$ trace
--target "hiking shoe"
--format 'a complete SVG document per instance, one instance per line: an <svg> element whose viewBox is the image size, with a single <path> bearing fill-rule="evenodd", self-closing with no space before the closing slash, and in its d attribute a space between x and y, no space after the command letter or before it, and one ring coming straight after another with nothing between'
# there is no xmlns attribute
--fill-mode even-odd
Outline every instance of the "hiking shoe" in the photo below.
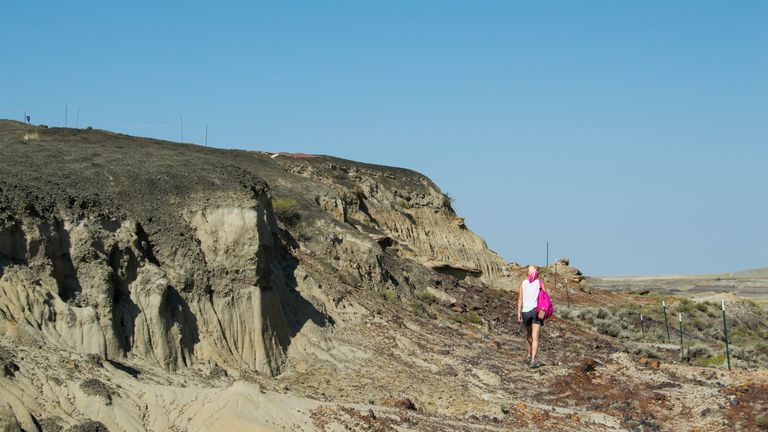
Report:
<svg viewBox="0 0 768 432"><path fill-rule="evenodd" d="M531 357L529 356L527 356L525 361L525 365L530 365L531 361Z"/></svg>
<svg viewBox="0 0 768 432"><path fill-rule="evenodd" d="M534 369L541 367L541 365L537 360L536 362L535 360L530 363L530 367Z"/></svg>

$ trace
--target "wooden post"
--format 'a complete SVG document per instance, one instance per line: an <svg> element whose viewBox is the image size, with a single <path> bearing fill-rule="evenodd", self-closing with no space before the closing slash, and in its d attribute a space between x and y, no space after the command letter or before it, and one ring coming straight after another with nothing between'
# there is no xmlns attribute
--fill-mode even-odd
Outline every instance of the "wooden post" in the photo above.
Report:
<svg viewBox="0 0 768 432"><path fill-rule="evenodd" d="M667 306L665 301L663 301L663 309L664 319L666 331L668 342L671 342L671 339L669 329L667 314Z"/></svg>
<svg viewBox="0 0 768 432"><path fill-rule="evenodd" d="M729 372L731 369L730 357L729 346L729 341L728 337L726 317L725 304L724 299L722 302L723 323L724 331L724 335L726 350L727 361L727 365Z"/></svg>
<svg viewBox="0 0 768 432"><path fill-rule="evenodd" d="M682 315L683 314L679 313L679 326L680 338L681 358L681 362L683 361L684 355L683 335L682 326Z"/></svg>

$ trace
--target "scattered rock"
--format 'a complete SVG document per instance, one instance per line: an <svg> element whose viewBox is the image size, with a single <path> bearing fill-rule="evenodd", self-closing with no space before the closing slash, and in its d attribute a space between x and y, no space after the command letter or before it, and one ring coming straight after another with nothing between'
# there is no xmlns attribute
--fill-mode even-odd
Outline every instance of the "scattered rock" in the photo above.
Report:
<svg viewBox="0 0 768 432"><path fill-rule="evenodd" d="M217 364L214 364L211 368L209 374L209 378L214 379L220 378L224 378L228 377L228 374L226 370L222 367Z"/></svg>
<svg viewBox="0 0 768 432"><path fill-rule="evenodd" d="M0 365L2 366L2 370L3 376L10 378L15 377L16 372L20 371L20 367L14 362L14 356L11 351L4 347L0 346Z"/></svg>
<svg viewBox="0 0 768 432"><path fill-rule="evenodd" d="M386 237L380 237L376 239L377 244L384 250L385 249L394 245L394 240L390 237L384 236Z"/></svg>
<svg viewBox="0 0 768 432"><path fill-rule="evenodd" d="M102 357L98 354L92 353L90 353L86 355L86 363L94 367L99 367L99 368L103 367L103 361Z"/></svg>
<svg viewBox="0 0 768 432"><path fill-rule="evenodd" d="M15 363L16 362L10 361L3 364L3 375L6 377L11 378L15 377L16 372L20 371L20 367Z"/></svg>
<svg viewBox="0 0 768 432"><path fill-rule="evenodd" d="M437 299L438 303L447 306L451 306L457 303L457 299L449 294L442 290L427 286L426 291Z"/></svg>
<svg viewBox="0 0 768 432"><path fill-rule="evenodd" d="M415 411L417 409L414 403L408 398L401 399L386 399L383 401L383 405L386 406L399 409Z"/></svg>
<svg viewBox="0 0 768 432"><path fill-rule="evenodd" d="M599 363L595 360L590 358L583 361L579 368L579 370L583 373L589 373L595 370L599 365Z"/></svg>
<svg viewBox="0 0 768 432"><path fill-rule="evenodd" d="M658 370L660 367L660 361L658 360L649 359L644 357L641 357L639 361L640 364L644 366Z"/></svg>

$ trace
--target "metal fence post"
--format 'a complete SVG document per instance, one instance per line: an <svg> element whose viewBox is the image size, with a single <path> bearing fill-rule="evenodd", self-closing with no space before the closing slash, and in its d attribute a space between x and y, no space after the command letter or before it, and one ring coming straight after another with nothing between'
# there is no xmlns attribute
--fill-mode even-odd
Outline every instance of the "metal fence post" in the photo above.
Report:
<svg viewBox="0 0 768 432"><path fill-rule="evenodd" d="M640 314L640 321L642 336L643 339L645 339L644 326L643 318L643 314Z"/></svg>
<svg viewBox="0 0 768 432"><path fill-rule="evenodd" d="M729 347L729 342L727 328L726 314L725 307L725 303L723 299L722 303L723 323L724 332L724 336L726 349L727 362L727 366L729 371L731 370L730 356Z"/></svg>
<svg viewBox="0 0 768 432"><path fill-rule="evenodd" d="M566 298L568 307L570 308L571 305L570 304L569 294L568 285L568 279L566 278L565 282Z"/></svg>
<svg viewBox="0 0 768 432"><path fill-rule="evenodd" d="M672 342L671 341L667 316L667 306L665 301L663 301L663 309L664 319L666 331L668 342Z"/></svg>

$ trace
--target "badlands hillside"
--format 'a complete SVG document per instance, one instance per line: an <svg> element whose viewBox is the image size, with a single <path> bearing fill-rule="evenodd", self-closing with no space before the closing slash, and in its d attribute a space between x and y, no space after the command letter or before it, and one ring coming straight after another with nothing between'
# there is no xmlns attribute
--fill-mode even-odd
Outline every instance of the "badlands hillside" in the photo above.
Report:
<svg viewBox="0 0 768 432"><path fill-rule="evenodd" d="M213 149L93 130L35 127L8 120L0 123L0 431L449 431L564 430L755 430L768 426L768 376L762 363L768 353L758 342L744 347L731 372L724 368L717 331L718 305L646 293L617 293L595 289L565 259L541 271L556 303L556 316L545 324L541 370L525 366L522 330L515 321L516 289L525 267L506 263L454 213L449 197L420 173L326 157ZM702 321L704 329L685 331L698 345L686 346L682 362L679 347L660 336L655 306L662 299ZM744 311L732 324L752 341L768 337L765 312L735 298L732 305ZM654 319L639 337L636 316L641 310Z"/></svg>

